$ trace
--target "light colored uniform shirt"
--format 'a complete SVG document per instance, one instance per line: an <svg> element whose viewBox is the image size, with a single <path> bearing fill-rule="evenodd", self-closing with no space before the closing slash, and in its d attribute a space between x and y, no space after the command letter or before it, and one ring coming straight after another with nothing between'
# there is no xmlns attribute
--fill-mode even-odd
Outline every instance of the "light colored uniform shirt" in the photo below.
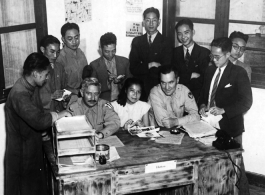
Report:
<svg viewBox="0 0 265 195"><path fill-rule="evenodd" d="M121 127L123 127L126 122L130 119L132 119L134 122L138 120L141 120L144 115L148 112L151 106L147 103L142 101L137 101L136 103L132 104L125 103L127 104L124 107L121 105L116 102L118 101L113 101L115 102L111 102L111 103L114 108L115 112L119 115L121 122Z"/></svg>
<svg viewBox="0 0 265 195"><path fill-rule="evenodd" d="M179 125L182 125L191 122L200 120L200 118L198 114L198 108L196 104L195 100L192 94L188 88L181 84L177 84L175 92L170 96L165 95L165 94L162 90L160 84L159 84L152 89L149 96L149 102L151 105L154 112L155 118L159 126L163 126L161 121L165 118L178 118ZM184 111L188 113L188 115L184 116L183 115Z"/></svg>
<svg viewBox="0 0 265 195"><path fill-rule="evenodd" d="M247 64L244 63L239 60L237 60L233 62L232 63L238 66L240 66L245 69L248 75L250 81L251 83L251 77L252 71L251 67Z"/></svg>
<svg viewBox="0 0 265 195"><path fill-rule="evenodd" d="M77 50L75 55L75 51L65 46L60 52L60 54L56 61L56 62L61 64L64 66L67 76L67 82L68 87L73 93L78 94L79 89L82 81L82 73L85 66L88 65L87 60L84 53L83 53L79 47Z"/></svg>
<svg viewBox="0 0 265 195"><path fill-rule="evenodd" d="M116 132L120 127L120 121L119 117L112 107L111 109L109 106L105 105L108 101L101 99L99 99L97 104L95 106L91 107L85 106L87 105L83 102L82 98L78 98L78 100L70 105L68 109L72 114L74 116L81 115L85 115L92 126L97 132L100 132L104 134L104 138L110 136Z"/></svg>

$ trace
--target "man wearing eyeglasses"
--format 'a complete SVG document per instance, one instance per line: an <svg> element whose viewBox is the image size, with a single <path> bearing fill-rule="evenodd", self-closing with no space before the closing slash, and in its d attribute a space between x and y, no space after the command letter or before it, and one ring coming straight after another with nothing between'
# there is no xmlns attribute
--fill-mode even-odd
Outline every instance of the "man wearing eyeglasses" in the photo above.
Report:
<svg viewBox="0 0 265 195"><path fill-rule="evenodd" d="M207 117L208 111L214 115L221 115L222 117L220 121L219 120L220 131L224 131L242 146L242 134L244 130L243 114L250 109L252 102L252 93L249 79L246 72L242 67L233 65L229 59L231 55L232 41L228 38L224 37L213 40L211 44L211 60L214 65L210 66L206 69L203 86L199 102L200 107L199 112L202 115ZM242 173L239 185L240 194L248 194L248 182L246 177L243 163L242 162L241 171Z"/></svg>
<svg viewBox="0 0 265 195"><path fill-rule="evenodd" d="M250 66L240 61L239 58L241 58L244 53L246 49L246 46L249 36L241 32L237 31L235 31L230 34L229 38L232 42L232 48L230 58L229 58L232 63L239 66L243 67L247 72L250 82L251 80L251 75L252 71Z"/></svg>
<svg viewBox="0 0 265 195"><path fill-rule="evenodd" d="M150 7L145 10L143 14L143 25L146 31L146 34L134 38L131 45L131 50L129 58L130 62L130 70L134 77L141 79L144 83L145 89L147 96L148 96L151 89L159 83L159 70L161 65L171 65L172 53L173 47L171 47L171 44L168 39L159 32L157 28L159 27L161 21L160 16L159 10L153 7Z"/></svg>

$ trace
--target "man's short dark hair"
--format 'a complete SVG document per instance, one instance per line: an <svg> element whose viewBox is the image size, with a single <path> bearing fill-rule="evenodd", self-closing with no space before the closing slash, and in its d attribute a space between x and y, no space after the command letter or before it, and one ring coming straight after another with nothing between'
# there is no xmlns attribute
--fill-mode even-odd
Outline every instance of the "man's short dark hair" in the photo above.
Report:
<svg viewBox="0 0 265 195"><path fill-rule="evenodd" d="M68 22L64 24L61 28L61 33L62 37L64 37L66 33L67 30L75 29L76 30L79 32L81 32L79 30L79 26L75 23L70 23Z"/></svg>
<svg viewBox="0 0 265 195"><path fill-rule="evenodd" d="M241 38L242 39L247 43L249 36L248 35L243 33L239 31L235 31L231 33L229 37L230 40L231 38L231 41L236 38Z"/></svg>
<svg viewBox="0 0 265 195"><path fill-rule="evenodd" d="M33 52L35 53L31 53L26 59L24 63L23 70L23 76L28 76L34 71L41 72L45 70L49 69L50 65L49 59L43 55L39 53Z"/></svg>
<svg viewBox="0 0 265 195"><path fill-rule="evenodd" d="M155 13L158 19L160 19L160 15L159 10L153 7L149 7L151 8L147 8L143 13L143 18L145 19L147 14L150 13Z"/></svg>
<svg viewBox="0 0 265 195"><path fill-rule="evenodd" d="M160 70L160 74L168 74L172 72L172 70L175 74L175 78L179 77L177 76L179 75L177 70L175 66L171 65L163 65L165 66L161 66Z"/></svg>
<svg viewBox="0 0 265 195"><path fill-rule="evenodd" d="M178 28L183 25L188 25L191 30L195 29L194 28L194 25L192 21L189 19L186 18L181 20L176 24L175 29L176 33L178 29Z"/></svg>
<svg viewBox="0 0 265 195"><path fill-rule="evenodd" d="M55 44L55 43L60 45L60 43L59 39L58 39L55 37L51 35L47 35L43 37L40 42L40 46L45 48L51 44Z"/></svg>
<svg viewBox="0 0 265 195"><path fill-rule="evenodd" d="M232 46L232 42L229 38L225 37L221 37L221 38L214 39L211 44L211 47L215 46L216 47L221 48L222 52L224 53L231 52Z"/></svg>
<svg viewBox="0 0 265 195"><path fill-rule="evenodd" d="M109 32L101 36L100 41L100 45L103 50L103 47L108 45L115 44L116 46L117 42L117 39L115 35L113 33Z"/></svg>

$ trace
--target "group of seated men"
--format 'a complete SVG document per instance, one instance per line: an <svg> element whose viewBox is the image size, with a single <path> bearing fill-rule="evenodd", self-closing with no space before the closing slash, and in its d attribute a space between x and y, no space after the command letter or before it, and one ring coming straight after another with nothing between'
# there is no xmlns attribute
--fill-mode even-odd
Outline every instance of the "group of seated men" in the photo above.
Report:
<svg viewBox="0 0 265 195"><path fill-rule="evenodd" d="M69 111L76 115L86 114L93 128L97 130L99 138L107 137L114 133L120 128L119 118L112 108L104 105L109 101L116 100L120 90L125 80L130 77L135 77L142 80L144 84L144 89L147 95L145 99L151 105L150 118L150 124L168 128L199 120L199 113L204 116L208 111L214 115L222 115L219 125L222 130L242 144L242 134L244 130L243 115L252 105L252 94L250 84L251 70L249 66L238 60L245 53L248 35L235 31L228 37L217 38L212 41L210 50L200 46L192 40L195 34L194 25L190 19L182 19L176 24L175 29L180 46L172 48L169 40L160 33L157 29L161 21L158 9L152 7L145 10L143 14L143 23L146 33L133 39L129 59L116 55L117 38L113 33L105 33L100 39L101 57L88 64L85 55L79 47L80 41L80 33L78 25L74 23L67 23L62 26L61 33L64 46L60 52L60 41L53 36L49 35L43 38L40 44L40 50L50 61L52 68L48 82L41 88L41 97L45 111L60 111L68 107ZM68 100L62 104L52 100L62 96L65 88L77 96L81 94L82 98ZM84 94L89 85L94 85L93 99L88 99ZM84 78L89 78L90 82L81 83ZM82 101L87 103L82 105Z"/></svg>

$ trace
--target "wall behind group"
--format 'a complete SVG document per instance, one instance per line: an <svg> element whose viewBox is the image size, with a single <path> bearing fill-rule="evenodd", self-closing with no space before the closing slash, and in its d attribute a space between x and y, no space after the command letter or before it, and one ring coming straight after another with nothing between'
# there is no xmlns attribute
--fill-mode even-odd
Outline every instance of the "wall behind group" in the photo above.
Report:
<svg viewBox="0 0 265 195"><path fill-rule="evenodd" d="M126 37L126 21L137 22L142 22L143 18L142 13L138 14L126 14L125 8L126 0L91 0L92 8L92 20L87 22L79 23L78 24L80 28L80 47L86 55L88 63L100 57L99 50L99 40L101 36L107 32L113 32L117 37L117 55L123 56L128 58L130 50L133 37ZM47 11L48 33L55 36L61 40L61 36L60 31L61 27L65 22L65 11L64 0L46 0ZM149 7L156 7L160 12L162 17L162 8L163 0L143 0L143 10ZM162 22L159 27L159 31L161 32L162 26Z"/></svg>

